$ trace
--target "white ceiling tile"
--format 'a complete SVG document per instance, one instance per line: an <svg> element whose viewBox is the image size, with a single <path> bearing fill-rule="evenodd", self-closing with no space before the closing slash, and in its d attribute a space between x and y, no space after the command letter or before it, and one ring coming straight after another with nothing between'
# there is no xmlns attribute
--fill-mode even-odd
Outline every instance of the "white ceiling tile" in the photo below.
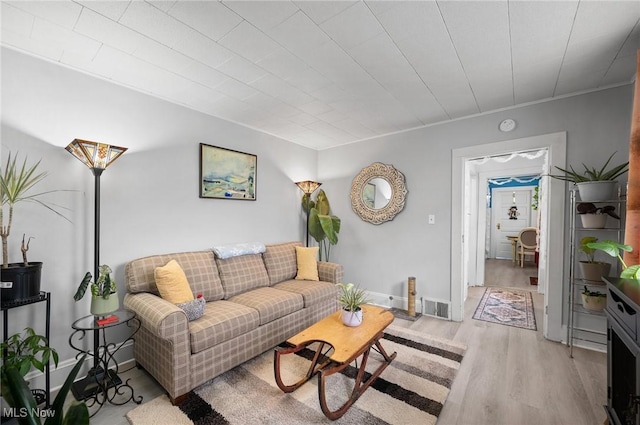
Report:
<svg viewBox="0 0 640 425"><path fill-rule="evenodd" d="M234 56L217 67L219 71L229 76L245 83L250 83L268 74L265 70L241 57L235 54Z"/></svg>
<svg viewBox="0 0 640 425"><path fill-rule="evenodd" d="M263 31L270 29L285 21L299 10L296 5L289 1L224 1L223 4L233 10L244 18L244 19Z"/></svg>
<svg viewBox="0 0 640 425"><path fill-rule="evenodd" d="M226 81L229 77L213 68L198 62L192 61L192 63L182 70L181 74L186 78L196 83L198 83L209 88L214 88Z"/></svg>
<svg viewBox="0 0 640 425"><path fill-rule="evenodd" d="M54 44L59 46L64 50L70 50L84 53L89 56L94 56L100 47L101 43L83 36L69 29L49 21L38 18L36 18L34 24L31 36L34 41L41 41Z"/></svg>
<svg viewBox="0 0 640 425"><path fill-rule="evenodd" d="M383 32L383 29L377 20L365 4L359 2L319 25L338 45L347 50L372 38Z"/></svg>
<svg viewBox="0 0 640 425"><path fill-rule="evenodd" d="M215 88L215 90L228 96L239 100L243 100L257 94L257 90L241 82L231 79L229 79L224 82Z"/></svg>
<svg viewBox="0 0 640 425"><path fill-rule="evenodd" d="M130 2L126 1L111 1L89 0L90 1L82 0L76 0L76 2L87 8L104 16L114 21L118 21L122 16L124 12L127 8Z"/></svg>
<svg viewBox="0 0 640 425"><path fill-rule="evenodd" d="M12 6L6 2L2 2L0 5L0 14L2 31L9 31L17 35L21 35L24 37L29 37L33 28L35 17L31 14Z"/></svg>
<svg viewBox="0 0 640 425"><path fill-rule="evenodd" d="M146 2L140 1L132 1L129 6L119 21L119 23L146 36L170 47L176 47L187 40L191 39L196 31L190 28L186 25Z"/></svg>
<svg viewBox="0 0 640 425"><path fill-rule="evenodd" d="M337 15L341 12L357 3L356 1L326 1L310 0L312 1L303 0L301 1L295 1L296 5L309 17L316 23L320 24Z"/></svg>
<svg viewBox="0 0 640 425"><path fill-rule="evenodd" d="M607 71L600 83L601 86L605 86L619 83L622 81L632 82L636 73L630 72L637 64L637 56L633 54L627 56L617 57Z"/></svg>
<svg viewBox="0 0 640 425"><path fill-rule="evenodd" d="M265 34L250 24L245 21L241 23L219 40L219 44L237 53L252 62L257 62L275 52L280 48L277 43L272 40Z"/></svg>
<svg viewBox="0 0 640 425"><path fill-rule="evenodd" d="M624 56L635 55L637 50L640 48L640 18L635 25L628 38L623 45L617 56Z"/></svg>
<svg viewBox="0 0 640 425"><path fill-rule="evenodd" d="M282 48L279 48L256 63L257 65L275 75L285 80L294 75L304 72L308 67L305 63L288 51Z"/></svg>
<svg viewBox="0 0 640 425"><path fill-rule="evenodd" d="M232 58L235 55L227 49L199 33L193 31L187 35L185 39L178 41L173 48L178 51L190 57L195 60L215 68Z"/></svg>
<svg viewBox="0 0 640 425"><path fill-rule="evenodd" d="M319 28L303 13L299 11L283 22L270 30L266 31L269 36L292 52L300 54L312 50L317 46L324 44L330 40L328 36Z"/></svg>
<svg viewBox="0 0 640 425"><path fill-rule="evenodd" d="M332 84L330 80L312 68L308 67L300 72L298 72L285 79L290 84L308 93L310 93Z"/></svg>
<svg viewBox="0 0 640 425"><path fill-rule="evenodd" d="M20 35L8 30L3 27L1 30L2 45L26 51L32 55L36 55L43 58L55 61L59 61L63 54L63 49L58 45L41 40L37 41Z"/></svg>
<svg viewBox="0 0 640 425"><path fill-rule="evenodd" d="M136 49L132 54L137 57L145 61L175 73L180 73L194 62L192 59L168 47L149 39L143 39Z"/></svg>
<svg viewBox="0 0 640 425"><path fill-rule="evenodd" d="M72 29L81 11L82 6L76 3L67 1L10 1L8 4L43 19L61 26L68 29Z"/></svg>
<svg viewBox="0 0 640 425"><path fill-rule="evenodd" d="M274 97L258 91L257 91L251 96L242 100L251 106L265 109L270 110L281 104L282 102Z"/></svg>
<svg viewBox="0 0 640 425"><path fill-rule="evenodd" d="M332 110L330 106L323 102L315 100L311 102L298 106L298 108L306 113L313 115L319 118L320 114L326 113Z"/></svg>
<svg viewBox="0 0 640 425"><path fill-rule="evenodd" d="M133 53L146 38L142 35L102 15L87 8L84 8L75 26L74 31L105 44L128 53Z"/></svg>
<svg viewBox="0 0 640 425"><path fill-rule="evenodd" d="M599 37L608 36L624 36L624 39L629 34L640 18L640 4L636 1L619 1L597 2L581 1L579 5L572 29L570 44Z"/></svg>
<svg viewBox="0 0 640 425"><path fill-rule="evenodd" d="M302 126L307 125L314 122L318 120L316 117L310 114L304 113L306 112L301 112L300 114L289 117L289 119L295 123L300 125Z"/></svg>
<svg viewBox="0 0 640 425"><path fill-rule="evenodd" d="M300 105L308 103L314 100L311 96L292 86L279 78L272 75L267 75L251 83L253 87L261 91L279 99L288 104L296 107Z"/></svg>
<svg viewBox="0 0 640 425"><path fill-rule="evenodd" d="M178 1L168 10L168 14L210 38L217 41L242 22L242 18L218 1Z"/></svg>
<svg viewBox="0 0 640 425"><path fill-rule="evenodd" d="M363 139L373 137L377 134L370 129L366 127L360 123L352 119L346 119L339 121L331 123L336 127L350 134L351 134L359 139Z"/></svg>

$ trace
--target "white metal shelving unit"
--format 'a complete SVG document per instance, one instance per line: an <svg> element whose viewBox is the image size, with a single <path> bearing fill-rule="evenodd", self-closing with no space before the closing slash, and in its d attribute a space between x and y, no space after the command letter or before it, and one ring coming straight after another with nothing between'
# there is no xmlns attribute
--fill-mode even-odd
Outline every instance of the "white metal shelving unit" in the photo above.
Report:
<svg viewBox="0 0 640 425"><path fill-rule="evenodd" d="M570 249L568 310L567 343L569 350L569 355L573 358L573 348L577 341L579 346L606 351L607 344L607 323L605 313L591 311L582 307L580 294L585 286L592 287L597 286L604 294L607 290L603 281L600 285L593 282L584 280L581 276L576 276L577 264L579 260L579 247L581 238L585 236L594 236L601 240L609 239L623 242L626 206L626 200L621 197L613 200L589 201L598 207L609 205L615 206L615 211L620 217L620 221L608 216L605 228L600 229L584 228L578 219L577 206L580 202L577 190L571 190L570 195L571 212L569 226L570 231L569 238ZM617 276L621 272L617 259L605 255L600 260L612 263L610 275Z"/></svg>

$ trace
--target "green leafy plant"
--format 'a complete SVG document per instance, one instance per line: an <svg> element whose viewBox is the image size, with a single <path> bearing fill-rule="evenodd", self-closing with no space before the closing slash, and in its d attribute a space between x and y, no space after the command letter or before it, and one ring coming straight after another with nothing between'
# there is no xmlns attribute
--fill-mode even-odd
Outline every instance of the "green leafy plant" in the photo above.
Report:
<svg viewBox="0 0 640 425"><path fill-rule="evenodd" d="M41 372L43 372L46 365L52 360L57 368L59 356L55 349L47 346L48 341L46 337L39 335L31 328L27 327L24 331L24 335L17 333L11 336L5 341L0 344L0 349L4 354L4 361L0 370L4 374L9 367L15 368L19 372L21 376L25 376L33 367Z"/></svg>
<svg viewBox="0 0 640 425"><path fill-rule="evenodd" d="M365 290L360 288L352 283L337 283L341 290L339 298L339 301L345 311L346 310L352 312L354 312L360 309L362 304L369 302Z"/></svg>
<svg viewBox="0 0 640 425"><path fill-rule="evenodd" d="M596 249L589 247L588 244L592 243L597 242L598 238L591 236L584 236L580 241L579 250L584 253L587 257L587 263L595 263L595 255Z"/></svg>
<svg viewBox="0 0 640 425"><path fill-rule="evenodd" d="M0 235L2 242L2 252L3 268L9 268L8 257L8 239L10 235L14 216L14 209L15 205L21 202L34 202L46 208L61 217L69 221L66 217L55 208L40 199L41 196L53 192L57 192L57 190L31 193L34 187L46 178L48 172L38 172L40 161L32 165L28 165L26 156L21 165L17 165L17 157L13 156L9 153L4 168L0 170L0 195L1 199L0 218ZM29 264L26 258L26 250L23 248L23 255L25 266ZM6 206L8 215L5 214L5 208Z"/></svg>
<svg viewBox="0 0 640 425"><path fill-rule="evenodd" d="M586 285L585 286L582 292L584 295L594 297L606 297L606 294L598 291L590 291Z"/></svg>
<svg viewBox="0 0 640 425"><path fill-rule="evenodd" d="M317 195L315 203L308 194L303 195L302 202L303 208L306 212L309 208L309 233L318 243L320 248L319 251L320 260L329 261L330 252L331 246L338 244L338 234L340 230L341 222L340 218L331 214L330 203L324 191L320 190Z"/></svg>
<svg viewBox="0 0 640 425"><path fill-rule="evenodd" d="M600 169L596 169L595 167L588 167L583 162L584 172L580 173L575 171L573 167L570 166L568 170L555 166L558 170L564 173L564 175L550 175L550 177L570 182L577 183L596 181L612 181L614 180L628 171L629 161L607 170L609 164L616 152L614 152Z"/></svg>
<svg viewBox="0 0 640 425"><path fill-rule="evenodd" d="M15 366L7 366L0 379L3 397L11 407L16 408L22 415L18 419L18 423L22 425L40 425L42 412L38 410L36 401L23 377ZM48 416L44 423L46 425L84 425L90 423L88 408L84 402L72 401L65 414L64 406L68 393L86 357L85 353L78 361L67 377L63 385L60 389L51 407L51 411L42 416Z"/></svg>
<svg viewBox="0 0 640 425"><path fill-rule="evenodd" d="M99 267L99 274L98 279L94 282L91 281L92 277L91 273L87 272L80 284L74 296L74 300L78 301L83 298L90 284L91 284L91 292L94 297L100 296L105 299L109 299L111 294L116 292L117 288L115 281L111 279L110 275L112 272L111 268L107 265L103 265Z"/></svg>
<svg viewBox="0 0 640 425"><path fill-rule="evenodd" d="M615 258L616 256L621 263L623 270L620 275L621 278L629 279L640 280L640 264L628 266L624 261L621 255L621 251L630 252L634 251L631 246L611 240L604 240L606 241L587 243L588 247L593 249L600 250Z"/></svg>

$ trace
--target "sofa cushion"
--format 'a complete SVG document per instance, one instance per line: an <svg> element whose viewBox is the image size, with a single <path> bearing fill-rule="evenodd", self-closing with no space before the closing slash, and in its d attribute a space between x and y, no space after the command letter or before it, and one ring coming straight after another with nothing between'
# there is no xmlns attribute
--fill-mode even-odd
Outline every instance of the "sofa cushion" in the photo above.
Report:
<svg viewBox="0 0 640 425"><path fill-rule="evenodd" d="M128 292L133 293L148 292L159 295L155 281L154 272L156 267L163 266L174 258L184 271L192 291L195 296L202 294L206 301L212 301L222 299L224 294L213 253L208 251L191 252L157 255L136 259L126 264L125 271L125 278Z"/></svg>
<svg viewBox="0 0 640 425"><path fill-rule="evenodd" d="M297 271L296 246L302 246L301 242L290 242L281 244L267 245L263 257L266 268L269 276L269 280L271 285L287 280L292 279L296 276Z"/></svg>
<svg viewBox="0 0 640 425"><path fill-rule="evenodd" d="M334 283L320 281L318 282L308 282L297 280L288 280L274 285L273 288L300 294L303 298L305 308L319 304L326 300L332 299L337 300L338 294L338 288Z"/></svg>
<svg viewBox="0 0 640 425"><path fill-rule="evenodd" d="M259 326L259 313L255 309L251 308L224 300L208 302L205 307L205 311L203 316L196 320L189 322L189 328L191 347L191 352L196 353L251 331Z"/></svg>
<svg viewBox="0 0 640 425"><path fill-rule="evenodd" d="M260 325L265 324L294 312L299 310L304 307L303 297L299 294L291 292L275 289L271 287L262 287L240 294L229 299L229 301L249 307L258 311L260 318Z"/></svg>
<svg viewBox="0 0 640 425"><path fill-rule="evenodd" d="M229 299L235 295L257 288L269 285L269 278L261 254L252 254L224 259L216 258L222 284L224 289L225 299Z"/></svg>
<svg viewBox="0 0 640 425"><path fill-rule="evenodd" d="M317 260L319 247L296 247L297 267L297 273L295 279L304 280L319 281Z"/></svg>
<svg viewBox="0 0 640 425"><path fill-rule="evenodd" d="M179 304L194 300L194 297L188 281L184 272L180 265L174 260L170 260L166 265L155 268L154 273L157 288L162 298L174 304Z"/></svg>

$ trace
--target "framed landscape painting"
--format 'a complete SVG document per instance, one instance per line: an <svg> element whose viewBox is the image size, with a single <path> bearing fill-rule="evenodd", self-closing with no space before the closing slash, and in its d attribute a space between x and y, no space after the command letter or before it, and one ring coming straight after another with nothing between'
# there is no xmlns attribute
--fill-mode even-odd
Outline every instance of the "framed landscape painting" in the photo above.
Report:
<svg viewBox="0 0 640 425"><path fill-rule="evenodd" d="M256 200L257 155L255 155L200 143L200 198L248 200Z"/></svg>

